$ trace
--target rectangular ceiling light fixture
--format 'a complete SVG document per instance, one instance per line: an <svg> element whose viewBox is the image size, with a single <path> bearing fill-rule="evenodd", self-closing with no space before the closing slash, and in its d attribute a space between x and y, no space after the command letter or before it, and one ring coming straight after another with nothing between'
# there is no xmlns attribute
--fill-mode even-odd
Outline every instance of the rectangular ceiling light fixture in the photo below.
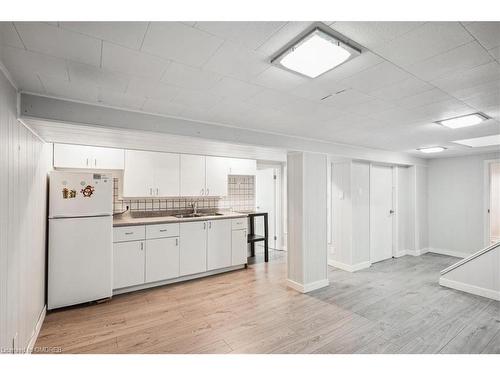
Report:
<svg viewBox="0 0 500 375"><path fill-rule="evenodd" d="M441 152L447 149L444 147L438 146L434 146L436 147L432 147L420 148L417 150L423 153L436 153Z"/></svg>
<svg viewBox="0 0 500 375"><path fill-rule="evenodd" d="M306 76L311 78L315 78L354 57L360 54L360 50L345 43L318 27L317 27L303 37L292 43L282 52L270 62L286 69Z"/></svg>
<svg viewBox="0 0 500 375"><path fill-rule="evenodd" d="M481 137L466 139L454 141L452 142L459 144L471 147L479 147L496 146L500 146L500 134L495 134L497 135L493 135Z"/></svg>
<svg viewBox="0 0 500 375"><path fill-rule="evenodd" d="M477 125L484 121L488 119L487 117L479 113L473 113L475 114L470 114L444 120L436 121L436 123L453 129L461 128L471 126Z"/></svg>

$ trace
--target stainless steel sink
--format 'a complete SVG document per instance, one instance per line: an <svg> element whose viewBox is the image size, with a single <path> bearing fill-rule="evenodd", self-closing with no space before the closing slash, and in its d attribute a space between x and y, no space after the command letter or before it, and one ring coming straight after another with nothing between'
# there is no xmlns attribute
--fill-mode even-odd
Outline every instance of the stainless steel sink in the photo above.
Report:
<svg viewBox="0 0 500 375"><path fill-rule="evenodd" d="M193 213L189 214L179 214L174 216L177 218L188 218L199 217L206 216L206 215L198 213L195 214Z"/></svg>

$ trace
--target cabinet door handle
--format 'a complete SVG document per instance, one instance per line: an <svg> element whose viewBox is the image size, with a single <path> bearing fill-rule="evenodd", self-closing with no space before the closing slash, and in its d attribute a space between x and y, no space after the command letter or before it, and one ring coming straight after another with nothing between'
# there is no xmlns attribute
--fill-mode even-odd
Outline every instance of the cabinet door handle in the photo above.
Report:
<svg viewBox="0 0 500 375"><path fill-rule="evenodd" d="M159 232L165 232L168 230L166 229L163 229L159 230Z"/></svg>
<svg viewBox="0 0 500 375"><path fill-rule="evenodd" d="M131 235L135 232L125 232L125 235Z"/></svg>
<svg viewBox="0 0 500 375"><path fill-rule="evenodd" d="M206 228L206 222L204 222L204 231Z"/></svg>
<svg viewBox="0 0 500 375"><path fill-rule="evenodd" d="M156 194L158 197L159 193L159 188L156 188Z"/></svg>
<svg viewBox="0 0 500 375"><path fill-rule="evenodd" d="M206 194L208 197L209 193L209 189L207 188Z"/></svg>
<svg viewBox="0 0 500 375"><path fill-rule="evenodd" d="M209 229L211 229L211 222L209 222Z"/></svg>
<svg viewBox="0 0 500 375"><path fill-rule="evenodd" d="M154 189L150 188L150 196L154 195L153 194L153 190Z"/></svg>
<svg viewBox="0 0 500 375"><path fill-rule="evenodd" d="M176 246L178 246L178 238L176 238Z"/></svg>
<svg viewBox="0 0 500 375"><path fill-rule="evenodd" d="M141 251L143 251L144 247L144 243L142 242L141 241L140 246Z"/></svg>
<svg viewBox="0 0 500 375"><path fill-rule="evenodd" d="M89 160L87 157L86 162L86 166L90 165L89 164Z"/></svg>
<svg viewBox="0 0 500 375"><path fill-rule="evenodd" d="M97 159L94 159L94 165L96 168L97 164Z"/></svg>
<svg viewBox="0 0 500 375"><path fill-rule="evenodd" d="M201 190L201 195L204 195L204 189Z"/></svg>

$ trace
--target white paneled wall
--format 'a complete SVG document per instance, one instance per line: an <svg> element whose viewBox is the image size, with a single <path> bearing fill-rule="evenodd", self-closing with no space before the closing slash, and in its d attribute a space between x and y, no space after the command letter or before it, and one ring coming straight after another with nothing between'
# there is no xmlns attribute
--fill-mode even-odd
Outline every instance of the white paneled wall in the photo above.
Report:
<svg viewBox="0 0 500 375"><path fill-rule="evenodd" d="M17 121L16 110L16 91L0 72L0 267L0 350L5 351L9 350L26 351L34 334L39 317L44 310L45 299L46 206L47 174L50 163L50 148L23 125Z"/></svg>

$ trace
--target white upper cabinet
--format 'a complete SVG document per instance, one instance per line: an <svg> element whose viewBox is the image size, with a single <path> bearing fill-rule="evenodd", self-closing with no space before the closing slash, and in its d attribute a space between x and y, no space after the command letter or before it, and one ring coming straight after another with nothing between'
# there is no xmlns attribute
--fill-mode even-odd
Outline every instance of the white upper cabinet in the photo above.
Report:
<svg viewBox="0 0 500 375"><path fill-rule="evenodd" d="M156 196L179 196L180 192L180 154L163 153L159 152L154 154L154 185L156 189L153 193L156 193Z"/></svg>
<svg viewBox="0 0 500 375"><path fill-rule="evenodd" d="M205 184L205 156L181 154L180 157L180 196L202 196L206 195Z"/></svg>
<svg viewBox="0 0 500 375"><path fill-rule="evenodd" d="M62 144L54 143L53 164L55 168L97 169L124 169L124 150L120 149L86 146L78 145Z"/></svg>
<svg viewBox="0 0 500 375"><path fill-rule="evenodd" d="M206 177L205 196L226 196L228 187L229 161L230 159L222 157L218 157L206 156Z"/></svg>
<svg viewBox="0 0 500 375"><path fill-rule="evenodd" d="M123 197L147 197L152 196L154 181L154 177L152 152L129 150L125 150L125 165L123 187Z"/></svg>
<svg viewBox="0 0 500 375"><path fill-rule="evenodd" d="M125 150L125 167L123 189L123 197L153 197L179 196L179 166L180 160L178 154L145 151Z"/></svg>
<svg viewBox="0 0 500 375"><path fill-rule="evenodd" d="M229 173L227 174L234 175L255 175L257 167L256 166L256 160L244 159L230 158L228 162L229 164Z"/></svg>

